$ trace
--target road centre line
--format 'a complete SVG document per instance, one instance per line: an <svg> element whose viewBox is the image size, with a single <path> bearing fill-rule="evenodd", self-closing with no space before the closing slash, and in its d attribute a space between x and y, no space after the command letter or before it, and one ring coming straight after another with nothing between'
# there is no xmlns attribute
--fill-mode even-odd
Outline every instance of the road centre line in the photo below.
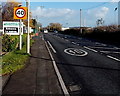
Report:
<svg viewBox="0 0 120 96"><path fill-rule="evenodd" d="M112 59L120 62L120 59L118 59L109 55L106 56Z"/></svg>
<svg viewBox="0 0 120 96"><path fill-rule="evenodd" d="M120 54L120 52L108 51L101 51L99 52L108 53L113 53Z"/></svg>
<svg viewBox="0 0 120 96"><path fill-rule="evenodd" d="M95 50L85 46L83 47L94 52L99 52Z"/></svg>
<svg viewBox="0 0 120 96"><path fill-rule="evenodd" d="M49 45L50 46L54 53L56 53L56 51L53 47L49 41L47 41Z"/></svg>
<svg viewBox="0 0 120 96"><path fill-rule="evenodd" d="M67 41L70 41L66 39L64 39Z"/></svg>
<svg viewBox="0 0 120 96"><path fill-rule="evenodd" d="M72 44L77 44L74 42L72 42Z"/></svg>
<svg viewBox="0 0 120 96"><path fill-rule="evenodd" d="M89 46L89 47L94 48L106 49L120 49L120 48L112 48L100 47L93 47Z"/></svg>
<svg viewBox="0 0 120 96"><path fill-rule="evenodd" d="M64 94L66 96L70 96L70 94L69 94L64 82L58 68L54 59L51 52L50 53L50 49L48 47L47 43L45 41L45 44L49 53L53 63L54 68L56 73L61 86Z"/></svg>

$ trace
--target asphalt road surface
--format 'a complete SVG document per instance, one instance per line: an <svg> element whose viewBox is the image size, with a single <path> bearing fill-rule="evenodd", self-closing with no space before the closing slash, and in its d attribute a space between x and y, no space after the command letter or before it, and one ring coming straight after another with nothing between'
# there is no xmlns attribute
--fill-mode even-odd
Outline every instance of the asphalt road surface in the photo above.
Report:
<svg viewBox="0 0 120 96"><path fill-rule="evenodd" d="M70 94L70 95L77 94L82 94L82 96L89 94L96 95L105 95L103 94L110 96L120 96L120 48L112 45L105 44L91 40L83 38L72 36L60 34L50 33L46 33L48 34L44 34L44 38L46 41L54 58L64 82L67 89Z"/></svg>

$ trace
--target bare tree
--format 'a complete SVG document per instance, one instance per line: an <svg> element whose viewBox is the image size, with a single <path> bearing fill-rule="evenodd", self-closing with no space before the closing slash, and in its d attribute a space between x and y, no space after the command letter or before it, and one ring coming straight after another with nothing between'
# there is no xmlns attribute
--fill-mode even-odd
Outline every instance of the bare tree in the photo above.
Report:
<svg viewBox="0 0 120 96"><path fill-rule="evenodd" d="M100 20L99 18L96 22L97 26L103 25L104 23L104 21L102 17Z"/></svg>

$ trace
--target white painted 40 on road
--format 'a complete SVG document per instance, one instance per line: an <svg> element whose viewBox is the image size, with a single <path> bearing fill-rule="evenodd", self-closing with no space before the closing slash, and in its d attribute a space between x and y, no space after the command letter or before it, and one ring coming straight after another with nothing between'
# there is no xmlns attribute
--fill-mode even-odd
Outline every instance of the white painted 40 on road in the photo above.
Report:
<svg viewBox="0 0 120 96"><path fill-rule="evenodd" d="M85 56L89 53L81 49L73 48L68 48L64 50L64 52L70 55L77 56Z"/></svg>

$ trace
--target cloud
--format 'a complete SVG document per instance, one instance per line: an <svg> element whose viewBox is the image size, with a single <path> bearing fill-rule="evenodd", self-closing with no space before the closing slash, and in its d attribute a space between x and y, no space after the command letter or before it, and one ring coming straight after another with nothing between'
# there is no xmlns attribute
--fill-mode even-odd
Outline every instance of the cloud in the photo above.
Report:
<svg viewBox="0 0 120 96"><path fill-rule="evenodd" d="M115 3L120 1L120 0L112 0L109 2Z"/></svg>
<svg viewBox="0 0 120 96"><path fill-rule="evenodd" d="M72 20L75 20L74 25L76 22L76 16L77 16L79 12L76 11L68 8L57 8L59 9L53 8L42 8L42 9L39 7L37 7L36 10L32 10L32 14L35 19L36 16L43 25L44 26L46 26L50 23L54 22L55 24L55 22L60 23L64 25L66 25L66 23L70 24Z"/></svg>
<svg viewBox="0 0 120 96"><path fill-rule="evenodd" d="M52 18L55 17L60 17L65 16L66 17L70 16L74 14L74 11L70 9L67 8L61 9L50 8L46 9L45 8L41 9L39 6L36 10L32 11L33 15L33 16L44 17Z"/></svg>
<svg viewBox="0 0 120 96"><path fill-rule="evenodd" d="M100 18L105 18L105 17L109 10L110 9L106 7L102 7L101 9L96 12L95 17Z"/></svg>
<svg viewBox="0 0 120 96"><path fill-rule="evenodd" d="M107 14L109 10L110 9L106 7L102 7L98 9L98 8L92 10L88 10L87 14L91 17L94 18L105 18L105 17Z"/></svg>

